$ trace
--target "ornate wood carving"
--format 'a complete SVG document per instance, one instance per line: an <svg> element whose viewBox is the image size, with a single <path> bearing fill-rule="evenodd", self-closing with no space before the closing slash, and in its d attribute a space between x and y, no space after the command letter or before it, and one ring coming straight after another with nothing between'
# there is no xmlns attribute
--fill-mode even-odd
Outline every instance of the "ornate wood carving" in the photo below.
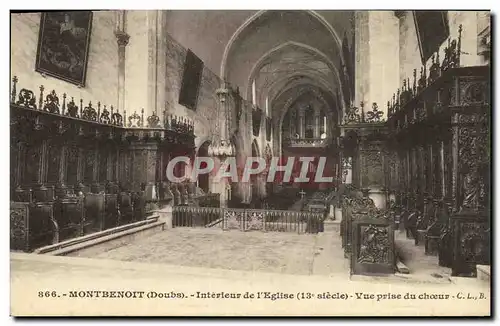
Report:
<svg viewBox="0 0 500 326"><path fill-rule="evenodd" d="M359 245L360 247L358 252L357 261L359 263L376 263L385 264L389 263L391 251L388 232L390 231L388 227L380 226L369 224L360 227L361 239Z"/></svg>
<svg viewBox="0 0 500 326"><path fill-rule="evenodd" d="M29 203L13 202L12 201L10 209L10 244L11 250L22 250L29 251L29 233L28 235L29 227Z"/></svg>

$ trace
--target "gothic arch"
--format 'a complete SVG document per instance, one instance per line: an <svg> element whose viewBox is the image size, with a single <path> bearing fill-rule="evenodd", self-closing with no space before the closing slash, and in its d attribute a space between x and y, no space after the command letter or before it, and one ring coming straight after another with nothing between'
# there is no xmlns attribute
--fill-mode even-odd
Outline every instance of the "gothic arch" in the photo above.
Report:
<svg viewBox="0 0 500 326"><path fill-rule="evenodd" d="M280 156L282 153L283 140L282 137L282 131L283 121L286 114L290 108L295 102L298 99L303 95L309 93L313 93L315 97L323 106L328 119L331 123L329 124L330 128L330 134L334 135L335 131L334 122L335 122L332 110L327 109L329 108L328 101L325 100L323 96L317 89L313 88L303 88L297 93L286 101L280 114L276 120L274 128L275 132L273 139L277 139L275 145L277 145L276 151ZM337 125L339 122L337 120Z"/></svg>
<svg viewBox="0 0 500 326"><path fill-rule="evenodd" d="M254 139L251 146L252 150L252 156L261 157L261 152L260 150L256 139Z"/></svg>
<svg viewBox="0 0 500 326"><path fill-rule="evenodd" d="M241 33L249 26L269 10L261 10L256 13L246 20L235 32L231 37L226 46L224 50L220 71L220 76L225 83L226 80L226 69L228 56L233 44L238 38ZM305 10L306 14L307 13L319 21L328 31L332 37L337 48L342 64L345 63L343 55L341 50L342 48L342 41L341 39L331 25L327 22L325 18L313 10Z"/></svg>
<svg viewBox="0 0 500 326"><path fill-rule="evenodd" d="M285 84L282 88L278 88L279 90L273 98L273 99L277 98L291 87L288 85L296 86L298 82L300 84L306 84L314 86L322 89L327 92L331 92L331 86L322 78L316 78L319 77L309 72L294 72L290 74L278 79L274 80L268 84L265 84L267 90L267 94L273 92L277 86L289 80L289 84ZM301 82L298 80L293 80L298 77L305 77L308 79ZM260 96L262 96L262 91Z"/></svg>
<svg viewBox="0 0 500 326"><path fill-rule="evenodd" d="M210 189L208 188L210 187L209 182L209 174L200 174L202 175L198 175L198 187L202 189L205 193L208 193ZM206 140L199 147L197 151L197 157L208 157L208 147L210 146L211 142L212 141Z"/></svg>
<svg viewBox="0 0 500 326"><path fill-rule="evenodd" d="M254 77L256 72L261 68L266 61L267 58L280 51L288 47L294 48L298 48L321 59L330 69L334 75L340 88L341 83L340 76L338 70L331 60L323 53L317 49L308 45L301 43L293 41L288 41L277 46L266 53L262 56L260 58L253 66L248 77L247 84L248 86L246 90L246 98L248 99L251 93L251 82Z"/></svg>
<svg viewBox="0 0 500 326"><path fill-rule="evenodd" d="M289 98L285 103L277 121L278 124L277 129L281 131L283 120L286 114L290 108L295 102L298 99L303 95L309 93L313 93L317 100L323 104L326 110L329 107L328 102L319 91L313 88L303 88L294 96ZM329 119L333 122L333 115L330 109L325 111L326 115L327 114Z"/></svg>

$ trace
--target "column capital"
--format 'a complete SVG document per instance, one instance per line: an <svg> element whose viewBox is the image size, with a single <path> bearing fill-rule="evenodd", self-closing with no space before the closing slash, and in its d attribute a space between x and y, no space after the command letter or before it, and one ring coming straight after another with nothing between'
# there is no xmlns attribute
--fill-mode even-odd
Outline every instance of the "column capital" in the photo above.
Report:
<svg viewBox="0 0 500 326"><path fill-rule="evenodd" d="M229 94L229 89L224 87L220 88L219 87L216 91L216 95L217 95L220 101L221 102L225 102L226 98Z"/></svg>
<svg viewBox="0 0 500 326"><path fill-rule="evenodd" d="M126 32L122 31L115 31L114 33L117 40L118 46L123 47L127 46L129 42L130 36Z"/></svg>

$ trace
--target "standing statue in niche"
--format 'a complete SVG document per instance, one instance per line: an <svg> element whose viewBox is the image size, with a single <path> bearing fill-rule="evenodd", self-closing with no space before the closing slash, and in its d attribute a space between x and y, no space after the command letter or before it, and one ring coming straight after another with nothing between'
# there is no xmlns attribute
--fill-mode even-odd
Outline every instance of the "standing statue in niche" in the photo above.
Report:
<svg viewBox="0 0 500 326"><path fill-rule="evenodd" d="M463 184L462 186L463 198L462 209L474 209L478 207L479 202L480 188L480 184L477 171L469 168L467 172L463 176Z"/></svg>

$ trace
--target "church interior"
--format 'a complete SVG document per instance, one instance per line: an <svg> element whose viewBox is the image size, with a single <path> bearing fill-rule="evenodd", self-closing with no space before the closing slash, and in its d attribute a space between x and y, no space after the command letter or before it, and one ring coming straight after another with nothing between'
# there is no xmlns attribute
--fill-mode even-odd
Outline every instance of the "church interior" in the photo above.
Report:
<svg viewBox="0 0 500 326"><path fill-rule="evenodd" d="M225 229L326 232L328 223L338 223L343 250L350 259L352 273L394 273L398 262L393 233L403 229L405 239L459 276L477 276L476 265L490 265L490 224L491 68L490 13L486 11L399 11L267 10L257 11L233 10L106 10L96 11L11 13L10 164L11 251L62 250L80 240L115 230L132 230L164 223L167 227L221 227ZM178 156L216 158L221 162L235 156L238 163L257 156L268 162L277 157L283 165L292 157L313 157L307 175L316 173L320 157L326 158L322 175L331 177L332 182L295 182L301 167L294 164L291 180L269 182L261 174L247 182L215 182L211 173L177 183L169 182L165 171L169 162ZM173 171L176 176L187 175L188 167L178 163Z"/></svg>

